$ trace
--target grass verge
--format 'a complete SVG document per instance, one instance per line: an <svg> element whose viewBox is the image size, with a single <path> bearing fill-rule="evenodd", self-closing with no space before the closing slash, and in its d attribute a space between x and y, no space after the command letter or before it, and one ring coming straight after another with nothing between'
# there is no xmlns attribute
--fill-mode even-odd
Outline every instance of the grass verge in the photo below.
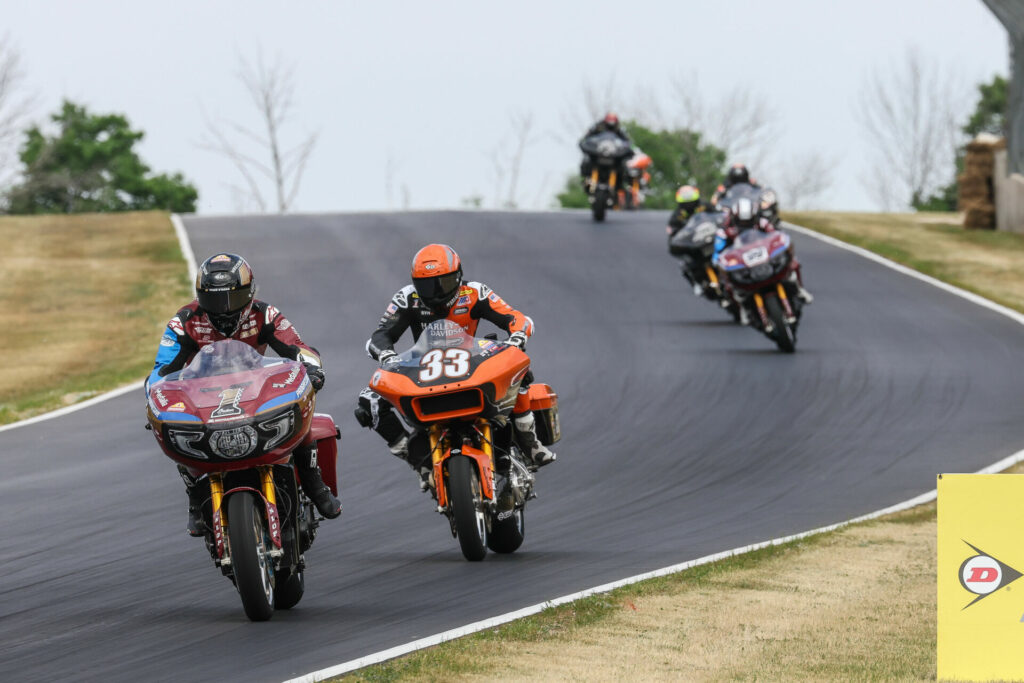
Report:
<svg viewBox="0 0 1024 683"><path fill-rule="evenodd" d="M342 679L358 681L478 681L502 678L520 680L864 680L934 680L936 673L936 510L935 503L781 546L769 548L567 604L518 621L354 672ZM786 214L785 219L871 250L900 263L1024 312L1024 235L964 231L953 214L843 214L808 212ZM1009 470L1024 474L1024 464Z"/></svg>
<svg viewBox="0 0 1024 683"><path fill-rule="evenodd" d="M0 242L5 246L0 256L0 307L5 313L4 343L0 349L0 424L8 423L80 401L144 377L151 368L161 331L174 311L191 296L185 264L167 212L142 212L136 213L0 217Z"/></svg>

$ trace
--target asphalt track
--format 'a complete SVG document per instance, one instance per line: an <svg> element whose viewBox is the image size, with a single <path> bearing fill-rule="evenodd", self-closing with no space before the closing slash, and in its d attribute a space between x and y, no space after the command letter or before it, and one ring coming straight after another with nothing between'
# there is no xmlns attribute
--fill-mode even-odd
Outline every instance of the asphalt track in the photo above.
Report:
<svg viewBox="0 0 1024 683"><path fill-rule="evenodd" d="M185 219L197 256L236 250L253 262L262 298L280 307L325 358L329 377L317 409L332 413L343 431L340 466L345 513L325 525L308 556L307 593L298 607L257 625L246 620L232 585L215 570L201 542L184 534L185 495L174 468L144 429L141 390L58 419L1 433L0 680L281 680L615 579L857 516L933 489L937 472L973 471L1024 447L1020 369L1024 364L1024 328L1007 318L805 235L793 236L817 302L806 313L796 355L782 355L765 337L730 323L721 311L689 294L665 248L663 214L615 215L595 226L586 213L424 213ZM535 320L537 333L529 348L537 377L553 385L560 395L563 435L558 462L539 476L539 497L527 510L527 541L518 553L468 564L412 472L352 418L353 399L374 369L362 346L395 289L406 283L412 253L431 240L452 243L463 257L467 278L482 280Z"/></svg>

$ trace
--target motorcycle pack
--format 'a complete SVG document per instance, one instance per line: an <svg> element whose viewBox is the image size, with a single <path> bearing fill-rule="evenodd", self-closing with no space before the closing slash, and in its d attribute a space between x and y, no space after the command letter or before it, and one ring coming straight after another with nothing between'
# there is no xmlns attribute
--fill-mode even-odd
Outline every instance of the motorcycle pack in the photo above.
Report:
<svg viewBox="0 0 1024 683"><path fill-rule="evenodd" d="M291 462L292 452L298 445L313 446L325 483L337 494L336 463L340 433L331 416L315 413L315 395L302 363L263 356L249 346L236 340L223 340L203 347L188 366L149 386L147 421L164 453L197 476L205 499L201 509L205 541L215 565L235 584L247 616L256 622L270 619L275 609L288 609L299 602L304 592L305 554L314 540L318 523L314 506L300 488Z"/></svg>

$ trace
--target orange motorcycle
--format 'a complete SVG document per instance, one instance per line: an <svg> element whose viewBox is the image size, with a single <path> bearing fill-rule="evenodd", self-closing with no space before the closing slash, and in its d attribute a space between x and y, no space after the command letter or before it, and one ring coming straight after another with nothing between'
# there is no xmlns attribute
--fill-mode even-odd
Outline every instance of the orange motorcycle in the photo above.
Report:
<svg viewBox="0 0 1024 683"><path fill-rule="evenodd" d="M515 441L511 415L530 365L529 356L518 348L490 338L475 338L453 321L441 320L426 325L416 344L374 373L368 386L392 404L409 423L419 428L410 445L411 458L430 458L432 469L429 485L436 500L438 512L445 515L467 561L480 561L486 556L487 548L499 553L512 553L521 546L525 534L525 503L534 496L535 467ZM538 439L547 446L561 439L556 395L547 384L532 384L527 391L531 409L535 415Z"/></svg>

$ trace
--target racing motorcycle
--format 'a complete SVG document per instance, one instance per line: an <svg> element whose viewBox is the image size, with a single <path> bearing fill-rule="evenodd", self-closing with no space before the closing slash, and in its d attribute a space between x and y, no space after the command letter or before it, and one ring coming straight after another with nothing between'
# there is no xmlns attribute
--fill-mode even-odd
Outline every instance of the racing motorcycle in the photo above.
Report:
<svg viewBox="0 0 1024 683"><path fill-rule="evenodd" d="M790 236L782 231L766 232L751 228L737 236L732 246L720 255L720 266L735 304L747 310L752 325L774 341L781 351L791 353L795 351L796 335L803 304L798 297L794 280L796 264Z"/></svg>
<svg viewBox="0 0 1024 683"><path fill-rule="evenodd" d="M702 211L694 214L689 218L684 226L669 236L669 254L680 258L682 274L693 287L695 295L702 296L711 301L719 301L723 295L718 275L711 263L714 247L715 234L728 215L723 211Z"/></svg>
<svg viewBox="0 0 1024 683"><path fill-rule="evenodd" d="M643 207L651 176L649 171L652 161L649 155L636 148L633 155L626 163L626 173L629 181L628 188L619 192L619 206L624 209L638 209Z"/></svg>
<svg viewBox="0 0 1024 683"><path fill-rule="evenodd" d="M780 222L777 193L772 188L763 188L745 183L739 183L729 188L717 201L716 206L723 210L727 209L733 210L740 199L745 197L750 199L759 217L768 219L776 229Z"/></svg>
<svg viewBox="0 0 1024 683"><path fill-rule="evenodd" d="M324 482L337 494L336 462L340 432L330 415L315 413L315 394L301 362L265 357L243 342L225 339L203 347L188 366L153 383L148 390L147 422L163 452L197 476L205 498L201 511L206 546L216 567L235 584L247 617L255 622L270 619L276 609L288 609L299 603L304 591L304 555L315 538L318 522L313 504L300 488L291 461L292 451L301 444L313 444Z"/></svg>
<svg viewBox="0 0 1024 683"><path fill-rule="evenodd" d="M490 337L475 338L451 320L437 320L426 326L415 345L376 371L368 386L391 404L418 432L410 441L410 458L430 459L431 476L428 483L439 513L445 515L467 561L484 560L488 548L499 553L512 553L524 542L526 502L534 497L535 467L514 439L511 415L531 362L525 352ZM531 384L527 395L535 417L538 439L547 446L561 439L556 395L547 384Z"/></svg>
<svg viewBox="0 0 1024 683"><path fill-rule="evenodd" d="M617 204L624 162L633 153L630 144L613 133L605 131L586 137L579 144L581 150L588 158L591 165L590 177L585 179L586 187L594 221L600 222L604 220L607 209L612 208Z"/></svg>

